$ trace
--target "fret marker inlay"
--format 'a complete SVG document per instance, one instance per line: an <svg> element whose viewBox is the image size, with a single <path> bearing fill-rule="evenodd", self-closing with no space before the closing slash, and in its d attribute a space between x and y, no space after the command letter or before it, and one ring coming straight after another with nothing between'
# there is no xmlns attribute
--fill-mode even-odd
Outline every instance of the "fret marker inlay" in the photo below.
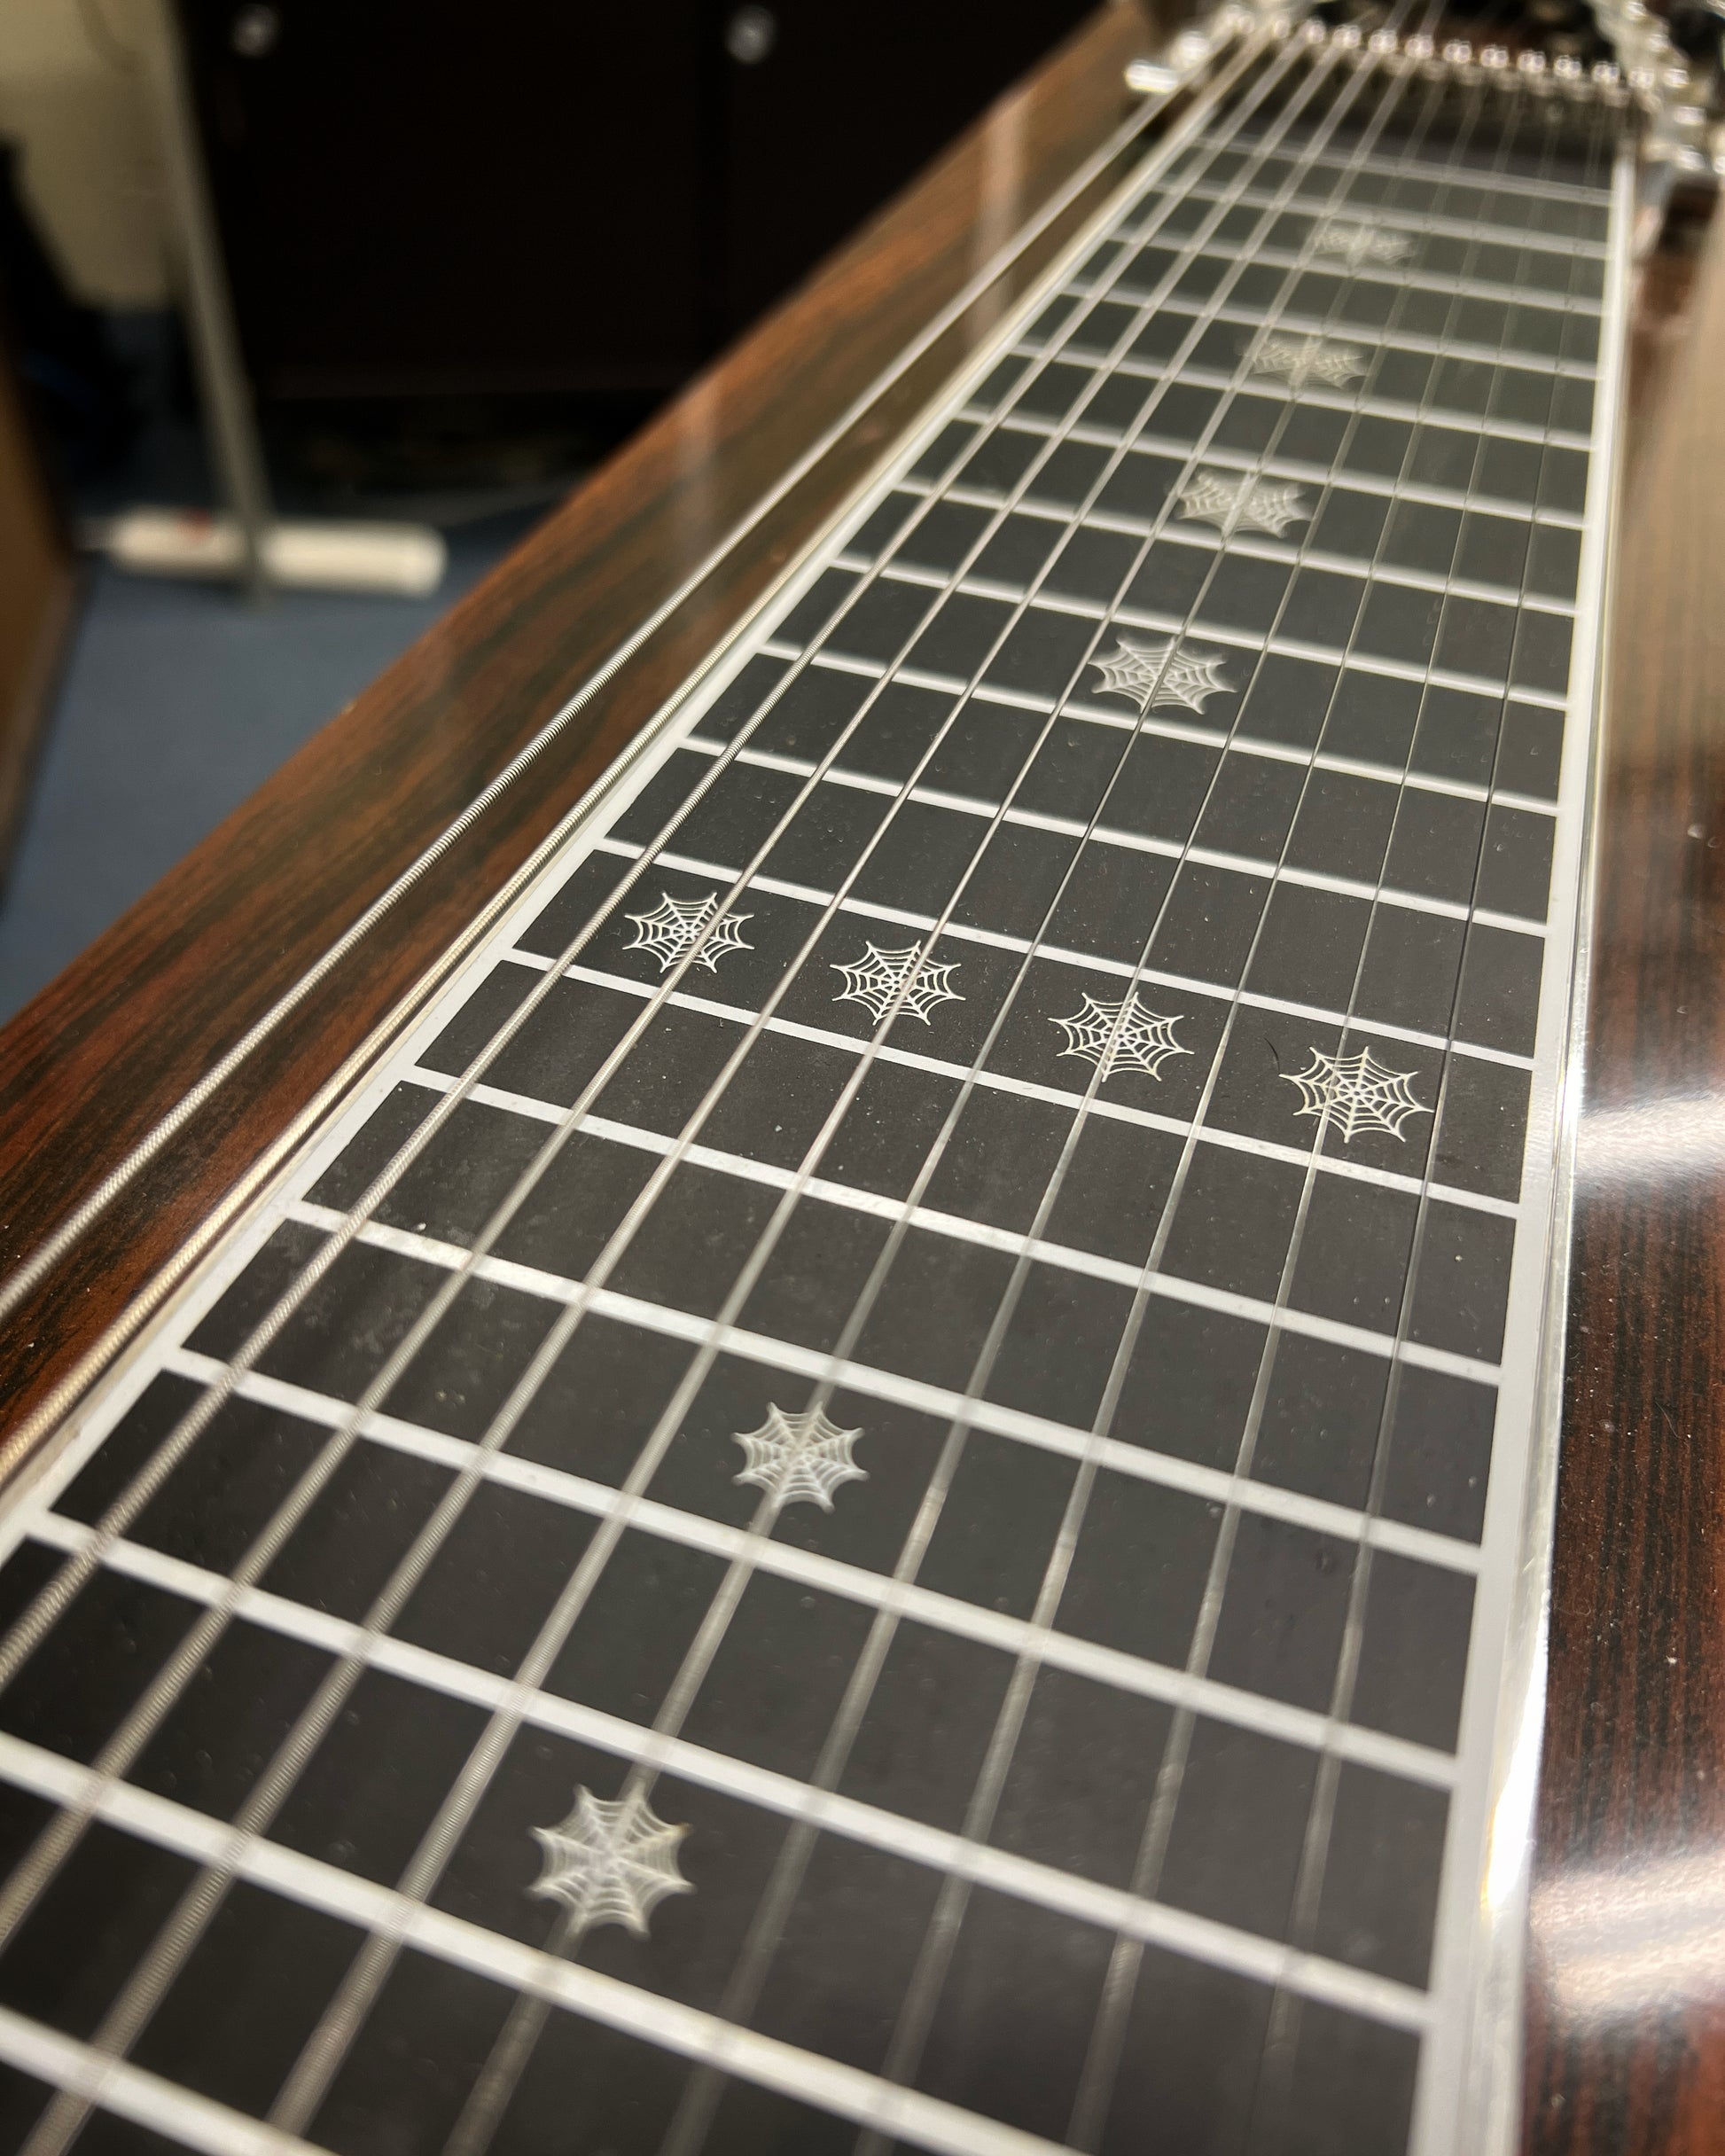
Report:
<svg viewBox="0 0 1725 2156"><path fill-rule="evenodd" d="M929 962L921 945L886 950L868 942L862 959L849 963L835 963L831 969L840 973L847 985L832 999L836 1004L852 1000L864 1004L877 1019L884 1018L897 1001L901 1015L909 1015L928 1025L931 1012L943 1002L966 1000L948 984L960 965Z"/></svg>
<svg viewBox="0 0 1725 2156"><path fill-rule="evenodd" d="M626 917L636 926L636 933L625 949L647 949L660 962L661 972L667 971L697 944L716 911L719 899L715 891L699 900L682 901L662 892L660 905L647 912ZM741 924L751 918L750 915L730 913L719 918L694 962L715 973L719 957L732 950L754 949L740 935Z"/></svg>
<svg viewBox="0 0 1725 2156"><path fill-rule="evenodd" d="M737 1484L753 1484L769 1494L778 1509L798 1502L809 1502L830 1513L836 1491L849 1480L868 1479L867 1471L855 1465L851 1449L862 1430L839 1428L818 1407L803 1412L786 1412L772 1403L760 1429L736 1434L734 1441L744 1449L746 1464L733 1479Z"/></svg>
<svg viewBox="0 0 1725 2156"><path fill-rule="evenodd" d="M1239 530L1254 530L1280 538L1291 524L1307 520L1311 513L1299 486L1264 480L1253 475L1206 470L1199 472L1178 494L1182 514L1185 519L1212 523L1227 536Z"/></svg>
<svg viewBox="0 0 1725 2156"><path fill-rule="evenodd" d="M544 1871L529 1890L534 1895L562 1901L574 1912L578 1932L615 1922L639 1936L646 1936L651 1911L663 1897L695 1890L677 1868L676 1848L689 1829L660 1820L637 1789L615 1801L598 1800L584 1786L577 1790L573 1811L556 1826L532 1830L544 1852Z"/></svg>
<svg viewBox="0 0 1725 2156"><path fill-rule="evenodd" d="M1097 1066L1104 1082L1118 1069L1137 1069L1159 1078L1161 1066L1175 1057L1190 1053L1175 1036L1180 1015L1164 1016L1155 1013L1133 992L1121 1001L1110 1001L1086 995L1080 1011L1070 1018L1050 1019L1066 1035L1067 1044L1059 1054L1078 1057Z"/></svg>
<svg viewBox="0 0 1725 2156"><path fill-rule="evenodd" d="M1331 219L1319 226L1312 238L1312 255L1339 261L1354 271L1370 264L1398 265L1412 254L1412 242L1404 233Z"/></svg>
<svg viewBox="0 0 1725 2156"><path fill-rule="evenodd" d="M1278 377L1297 391L1315 381L1332 388L1345 388L1366 373L1366 358L1358 348L1313 335L1300 337L1273 335L1265 338L1253 356L1251 367L1253 374Z"/></svg>
<svg viewBox="0 0 1725 2156"><path fill-rule="evenodd" d="M1338 1129L1346 1144L1361 1130L1384 1130L1405 1143L1404 1123L1414 1114L1430 1115L1433 1111L1417 1100L1410 1088L1411 1073L1398 1072L1378 1063L1368 1049L1353 1057L1330 1057L1313 1047L1310 1063L1302 1072L1279 1074L1301 1091L1302 1102L1295 1114L1318 1118L1321 1126Z"/></svg>
<svg viewBox="0 0 1725 2156"><path fill-rule="evenodd" d="M1193 652L1175 638L1162 643L1139 641L1121 634L1112 652L1088 662L1103 676L1097 693L1120 694L1135 702L1142 714L1159 707L1178 707L1202 713L1208 695L1233 692L1221 671L1222 658Z"/></svg>

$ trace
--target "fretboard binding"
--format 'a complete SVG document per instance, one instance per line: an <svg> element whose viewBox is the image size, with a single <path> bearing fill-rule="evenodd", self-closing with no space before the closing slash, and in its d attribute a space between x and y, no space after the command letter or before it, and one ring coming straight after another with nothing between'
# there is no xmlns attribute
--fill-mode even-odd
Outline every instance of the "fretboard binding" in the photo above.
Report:
<svg viewBox="0 0 1725 2156"><path fill-rule="evenodd" d="M589 1310L689 1344L710 1343L753 1363L836 1385L1073 1457L1089 1457L1142 1479L1175 1487L1170 1475L1207 1477L1204 1490L1183 1478L1177 1486L1221 1499L1225 1484L1231 1501L1251 1510L1268 1488L1034 1414L660 1304L610 1287L594 1288L550 1271L463 1248L372 1220L362 1224L360 1238L371 1246L449 1271L470 1263L475 1276L544 1301L563 1304L580 1297ZM1495 1387L1502 1375L1496 1364L1441 1350L1170 1275L1156 1274L1143 1284L1151 1295L1247 1318L1254 1323ZM287 1218L326 1230L342 1215L301 1199L287 1207ZM1452 1547L1465 1569L1469 1545L1456 1542ZM1360 1524L1378 1516L1362 1512L1354 1515Z"/></svg>
<svg viewBox="0 0 1725 2156"><path fill-rule="evenodd" d="M1463 691L1498 700L1504 699L1559 711L1565 700L1557 693L1483 676L1431 666L1424 667L1279 636L1253 640L1237 630L1205 626L1198 633L1203 640L1252 657L1266 652L1312 660L1339 669ZM1009 691L994 684L980 684L973 691L959 677L908 666L891 668L882 662L821 647L808 653L812 662L835 670L876 679L886 677L959 699L968 695L1023 709L1049 712L1057 708L1056 699L1030 691ZM1121 606L1112 618L1126 624L1179 635L1190 629L1184 615ZM802 647L777 637L765 639L758 648L764 655L793 660L804 655Z"/></svg>
<svg viewBox="0 0 1725 2156"><path fill-rule="evenodd" d="M1453 1757L1443 1751L1352 1724L1331 1724L1324 1715L1214 1680L1196 1680L1198 1691L1186 1692L1184 1673L1162 1663L1057 1631L1049 1660L1147 1697L1169 1697L1171 1689L1220 1720L1282 1736L1313 1751L1335 1751L1440 1788L1454 1781ZM488 1480L597 1518L624 1517L645 1533L726 1558L768 1541L739 1527L515 1455L487 1449L379 1410L369 1410L358 1422L360 1434L457 1472L478 1472ZM879 1608L903 1595L906 1612L938 1629L1017 1652L1036 1631L1026 1620L775 1540L761 1554L761 1563L781 1576ZM1478 1572L1478 1550L1468 1543L1267 1485L1253 1485L1250 1494L1268 1493L1278 1507L1263 1514L1464 1574ZM352 1416L351 1403L254 1371L238 1373L235 1389L243 1398L323 1426L340 1427ZM215 1358L181 1349L168 1359L174 1372L205 1387L223 1381L229 1369ZM303 1605L261 1590L252 1590L281 1607L278 1621L295 1622ZM143 1544L130 1543L139 1560L173 1566L182 1562ZM342 1621L308 1612L313 1625ZM229 1585L219 1572L206 1578Z"/></svg>
<svg viewBox="0 0 1725 2156"><path fill-rule="evenodd" d="M1410 771L1401 764L1379 764L1319 751L1315 753L1235 730L1222 734L1155 718L1067 711L1065 716L1082 717L1085 723L1111 724L1123 731L1145 732L1275 762L1337 772L1409 790L1505 807L1552 819L1557 812L1552 801L1504 788ZM742 748L733 751L737 761L800 777L811 776L816 767L812 761L772 751ZM825 773L828 782L897 796L902 789L899 782L837 765ZM730 746L719 738L695 734L682 745L691 753L717 756ZM979 796L930 793L928 796L965 808L993 808L1000 805ZM925 790L917 786L906 798L923 799Z"/></svg>
<svg viewBox="0 0 1725 2156"><path fill-rule="evenodd" d="M1573 619L1573 604L1519 587L1417 570L1361 557L1236 535L1226 539L1211 529L1183 529L1161 535L1215 556L1240 556L1350 575L1371 582L1514 605L1518 610ZM1002 598L1084 618L1106 621L1114 611L1102 601L1016 585L966 573L951 589L965 594ZM878 564L878 574L885 581L916 584L945 592L949 587L949 573L890 559ZM832 566L865 574L877 566L871 557L840 553ZM1120 527L1089 515L1084 527Z"/></svg>

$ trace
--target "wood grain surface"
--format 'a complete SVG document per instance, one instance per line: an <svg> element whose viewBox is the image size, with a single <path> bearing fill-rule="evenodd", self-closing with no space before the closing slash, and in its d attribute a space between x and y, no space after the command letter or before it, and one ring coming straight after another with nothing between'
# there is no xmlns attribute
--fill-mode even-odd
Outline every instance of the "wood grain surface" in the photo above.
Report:
<svg viewBox="0 0 1725 2156"><path fill-rule="evenodd" d="M507 786L108 1204L73 1251L0 1326L0 1434L19 1432L66 1384L106 1328L217 1215L291 1121L348 1060L673 691L769 585L1102 198L1106 174L1008 267L921 361L870 399L871 387L1128 115L1123 67L1153 43L1136 6L1104 11L821 271L583 486L511 558L0 1032L0 1279L30 1258L423 854L810 448L869 397L839 441L536 756L529 783Z"/></svg>
<svg viewBox="0 0 1725 2156"><path fill-rule="evenodd" d="M1673 242L1649 267L1640 296L1609 681L1600 887L1578 1171L1578 1205L1530 1973L1526 2147L1548 2156L1711 2156L1725 2147L1725 1536L1721 1535L1725 1246L1725 220L1714 219L1692 262Z"/></svg>

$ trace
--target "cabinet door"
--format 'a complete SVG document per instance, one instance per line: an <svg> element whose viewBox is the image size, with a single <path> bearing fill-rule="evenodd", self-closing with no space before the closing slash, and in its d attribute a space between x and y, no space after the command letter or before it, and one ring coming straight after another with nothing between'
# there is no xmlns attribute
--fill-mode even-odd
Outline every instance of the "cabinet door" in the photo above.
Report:
<svg viewBox="0 0 1725 2156"><path fill-rule="evenodd" d="M387 395L670 387L699 363L714 327L705 263L702 83L716 65L698 0L647 0L606 8L534 0L180 0L247 358L265 395Z"/></svg>
<svg viewBox="0 0 1725 2156"><path fill-rule="evenodd" d="M873 0L866 7L831 0L768 0L768 4L721 11L721 35L726 42L726 179L722 275L727 324L738 328L800 279L826 253L902 186L993 99L1091 12L1095 0Z"/></svg>

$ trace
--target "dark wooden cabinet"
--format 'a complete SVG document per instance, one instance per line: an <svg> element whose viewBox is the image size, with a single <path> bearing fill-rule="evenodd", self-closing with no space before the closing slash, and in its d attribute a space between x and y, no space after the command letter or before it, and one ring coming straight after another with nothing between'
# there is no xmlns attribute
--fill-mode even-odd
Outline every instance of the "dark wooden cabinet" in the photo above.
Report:
<svg viewBox="0 0 1725 2156"><path fill-rule="evenodd" d="M650 0L621 8L545 0L179 0L247 362L263 400L656 391L672 387L800 277L1089 11L1088 0L784 0L739 37L736 11L700 0Z"/></svg>
<svg viewBox="0 0 1725 2156"><path fill-rule="evenodd" d="M728 329L739 329L791 287L838 242L894 193L993 99L1091 10L1093 0L943 0L933 7L927 0L775 0L772 49L756 65L730 63L723 77L722 292ZM1011 163L1024 154L1004 129L990 148L1004 201L1010 199Z"/></svg>

